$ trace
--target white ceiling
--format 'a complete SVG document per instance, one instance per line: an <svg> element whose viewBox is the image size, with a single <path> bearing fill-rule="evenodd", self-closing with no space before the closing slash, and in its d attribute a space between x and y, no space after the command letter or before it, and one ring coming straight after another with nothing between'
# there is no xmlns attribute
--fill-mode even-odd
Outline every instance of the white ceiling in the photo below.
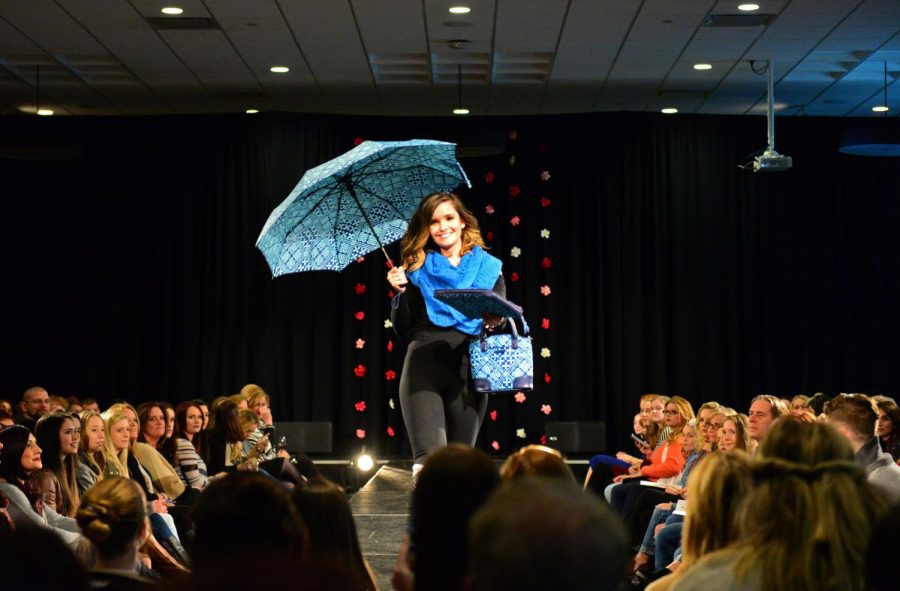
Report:
<svg viewBox="0 0 900 591"><path fill-rule="evenodd" d="M448 115L457 101L461 65L463 102L478 116L623 110L654 111L670 105L689 113L748 114L766 111L766 76L752 72L750 60L774 60L776 108L786 115L877 116L870 107L883 102L884 65L887 61L889 117L900 110L900 0L757 0L760 14L775 15L767 26L711 26L704 24L710 16L740 14L734 0L352 0L0 0L0 113L34 112L40 66L40 104L60 114L120 115L239 112L247 109L382 115ZM177 30L155 28L147 18L206 18L214 28ZM182 16L166 17L159 11L164 5L184 8ZM468 15L452 15L447 8L460 3L472 8ZM270 73L273 64L290 66L288 74ZM712 70L695 71L694 62L712 63ZM449 46L452 40L465 40L460 49Z"/></svg>

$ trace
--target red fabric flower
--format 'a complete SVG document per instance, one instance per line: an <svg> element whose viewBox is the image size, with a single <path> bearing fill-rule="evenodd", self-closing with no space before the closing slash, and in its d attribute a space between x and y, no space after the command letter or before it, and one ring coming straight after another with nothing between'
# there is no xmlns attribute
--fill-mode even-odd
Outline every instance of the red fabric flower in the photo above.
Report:
<svg viewBox="0 0 900 591"><path fill-rule="evenodd" d="M546 197L542 197L540 200L540 205L543 207L547 207L551 204L551 200Z"/></svg>
<svg viewBox="0 0 900 591"><path fill-rule="evenodd" d="M353 370L355 376L360 378L365 376L366 370L366 369L365 365L359 364Z"/></svg>
<svg viewBox="0 0 900 591"><path fill-rule="evenodd" d="M494 450L499 451L500 447L499 443L495 440L493 442L492 440L491 446Z"/></svg>
<svg viewBox="0 0 900 591"><path fill-rule="evenodd" d="M354 316L355 316L356 319L361 321L362 320L364 319L365 315L363 311L357 311Z"/></svg>
<svg viewBox="0 0 900 591"><path fill-rule="evenodd" d="M546 435L542 435L540 439L542 445L547 445L547 442L548 440Z"/></svg>
<svg viewBox="0 0 900 591"><path fill-rule="evenodd" d="M513 216L510 220L510 224L515 227L516 226L520 225L521 220L520 216L516 215L517 216Z"/></svg>
<svg viewBox="0 0 900 591"><path fill-rule="evenodd" d="M389 259L386 259L384 263L386 267L390 269L394 267L394 266L393 262Z"/></svg>
<svg viewBox="0 0 900 591"><path fill-rule="evenodd" d="M359 439L364 439L366 435L366 431L363 429L357 429L356 432L356 437Z"/></svg>
<svg viewBox="0 0 900 591"><path fill-rule="evenodd" d="M365 141L364 138L360 137L355 137L353 141L353 145L356 146L357 146L364 142Z"/></svg>
<svg viewBox="0 0 900 591"><path fill-rule="evenodd" d="M386 371L385 372L385 379L389 381L396 379L396 372L393 370L388 370Z"/></svg>
<svg viewBox="0 0 900 591"><path fill-rule="evenodd" d="M393 290L388 290L387 293L388 299L391 300L394 298L395 294Z"/></svg>
<svg viewBox="0 0 900 591"><path fill-rule="evenodd" d="M495 179L495 175L494 173L489 171L489 172L485 173L484 178L485 182L488 183L492 183Z"/></svg>
<svg viewBox="0 0 900 591"><path fill-rule="evenodd" d="M492 231L488 231L486 234L486 240L489 242L493 241L494 237L494 233Z"/></svg>
<svg viewBox="0 0 900 591"><path fill-rule="evenodd" d="M366 403L363 401L359 401L354 405L357 412L362 412L366 410Z"/></svg>
<svg viewBox="0 0 900 591"><path fill-rule="evenodd" d="M509 187L509 193L511 197L517 197L521 192L521 188L518 186L514 185Z"/></svg>
<svg viewBox="0 0 900 591"><path fill-rule="evenodd" d="M366 291L366 287L364 284L358 283L355 286L354 290L356 294L360 295L365 293Z"/></svg>
<svg viewBox="0 0 900 591"><path fill-rule="evenodd" d="M519 281L520 278L517 272L512 272L510 276L510 280L511 282L515 282Z"/></svg>
<svg viewBox="0 0 900 591"><path fill-rule="evenodd" d="M489 414L490 418L492 421L496 421L497 419L498 414L496 410L492 410Z"/></svg>
<svg viewBox="0 0 900 591"><path fill-rule="evenodd" d="M545 269L549 269L551 267L552 263L551 259L548 257L544 257L541 261L541 267Z"/></svg>
<svg viewBox="0 0 900 591"><path fill-rule="evenodd" d="M547 318L543 318L541 322L542 329L549 329L550 327L550 320Z"/></svg>
<svg viewBox="0 0 900 591"><path fill-rule="evenodd" d="M545 373L544 376L544 382L548 384L551 383L551 377L549 373Z"/></svg>
<svg viewBox="0 0 900 591"><path fill-rule="evenodd" d="M395 435L395 433L394 429L390 426L388 426L386 432L387 430L387 435L390 437L394 437Z"/></svg>
<svg viewBox="0 0 900 591"><path fill-rule="evenodd" d="M394 348L393 341L388 341L387 346L386 345L388 352L391 352L393 349Z"/></svg>

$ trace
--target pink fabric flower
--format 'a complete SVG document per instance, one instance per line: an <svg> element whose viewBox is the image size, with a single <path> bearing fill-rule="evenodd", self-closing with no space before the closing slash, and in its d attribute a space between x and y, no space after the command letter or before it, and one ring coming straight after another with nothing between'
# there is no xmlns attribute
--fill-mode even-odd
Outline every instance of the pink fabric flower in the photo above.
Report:
<svg viewBox="0 0 900 591"><path fill-rule="evenodd" d="M552 177L551 176L548 170L545 170L541 172L540 177L542 181L550 181L548 180Z"/></svg>
<svg viewBox="0 0 900 591"><path fill-rule="evenodd" d="M492 440L491 446L495 451L499 451L500 447L499 443L495 440L493 442Z"/></svg>
<svg viewBox="0 0 900 591"><path fill-rule="evenodd" d="M526 395L522 392L520 391L515 394L514 399L516 402L521 404L525 402L527 400Z"/></svg>
<svg viewBox="0 0 900 591"><path fill-rule="evenodd" d="M510 224L513 226L517 226L521 223L521 218L517 215L513 216L510 220Z"/></svg>
<svg viewBox="0 0 900 591"><path fill-rule="evenodd" d="M550 320L547 318L542 318L541 323L541 324L542 329L546 329L545 330L550 328Z"/></svg>
<svg viewBox="0 0 900 591"><path fill-rule="evenodd" d="M393 370L389 370L385 371L385 379L389 381L397 379L396 378L396 372Z"/></svg>
<svg viewBox="0 0 900 591"><path fill-rule="evenodd" d="M357 311L354 316L355 316L356 319L361 321L362 320L364 319L365 315L363 311Z"/></svg>
<svg viewBox="0 0 900 591"><path fill-rule="evenodd" d="M355 342L355 348L359 349L363 349L365 345L365 340L361 338L358 338Z"/></svg>
<svg viewBox="0 0 900 591"><path fill-rule="evenodd" d="M552 411L552 407L548 404L544 404L543 406L542 404L540 411L544 414L549 416L550 415Z"/></svg>
<svg viewBox="0 0 900 591"><path fill-rule="evenodd" d="M390 437L394 437L395 436L395 432L393 428L390 426L388 426L386 431L388 436Z"/></svg>
<svg viewBox="0 0 900 591"><path fill-rule="evenodd" d="M364 439L366 435L366 431L363 429L357 429L356 432L356 437L359 439Z"/></svg>
<svg viewBox="0 0 900 591"><path fill-rule="evenodd" d="M365 293L366 291L366 287L364 284L358 283L355 286L354 290L356 294L360 295Z"/></svg>
<svg viewBox="0 0 900 591"><path fill-rule="evenodd" d="M544 285L540 287L540 291L542 295L546 297L547 296L551 295L551 289L548 285Z"/></svg>
<svg viewBox="0 0 900 591"><path fill-rule="evenodd" d="M488 204L485 208L485 212L490 215L494 214L495 213L495 209L492 204Z"/></svg>
<svg viewBox="0 0 900 591"><path fill-rule="evenodd" d="M363 256L361 256L356 259L357 264L358 263L362 263L365 261L365 257Z"/></svg>
<svg viewBox="0 0 900 591"><path fill-rule="evenodd" d="M366 405L365 401L359 401L354 405L357 412L362 412L366 410Z"/></svg>
<svg viewBox="0 0 900 591"><path fill-rule="evenodd" d="M366 370L366 369L365 365L359 364L353 370L355 376L360 378L365 376Z"/></svg>
<svg viewBox="0 0 900 591"><path fill-rule="evenodd" d="M493 172L489 171L489 172L485 173L484 178L485 182L488 183L492 183L495 179L495 175Z"/></svg>

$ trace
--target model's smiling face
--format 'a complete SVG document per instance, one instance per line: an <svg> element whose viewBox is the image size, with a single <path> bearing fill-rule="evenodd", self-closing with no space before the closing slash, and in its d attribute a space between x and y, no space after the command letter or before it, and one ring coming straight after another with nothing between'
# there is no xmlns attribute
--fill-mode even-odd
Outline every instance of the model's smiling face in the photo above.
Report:
<svg viewBox="0 0 900 591"><path fill-rule="evenodd" d="M429 229L431 238L444 256L458 256L461 248L462 232L465 226L452 202L446 200L436 208L432 216Z"/></svg>

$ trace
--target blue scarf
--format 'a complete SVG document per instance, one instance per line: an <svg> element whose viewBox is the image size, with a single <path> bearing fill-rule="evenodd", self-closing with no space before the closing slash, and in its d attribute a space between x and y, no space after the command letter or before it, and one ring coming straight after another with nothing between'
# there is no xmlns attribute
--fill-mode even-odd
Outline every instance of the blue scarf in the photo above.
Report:
<svg viewBox="0 0 900 591"><path fill-rule="evenodd" d="M417 270L407 273L408 280L419 289L424 299L429 320L438 327L451 327L465 334L476 335L480 334L483 323L483 318L472 319L434 297L434 291L441 289L492 289L500 275L502 264L500 260L488 254L476 244L472 250L461 257L459 265L454 267L446 256L433 252L427 252L423 265Z"/></svg>

